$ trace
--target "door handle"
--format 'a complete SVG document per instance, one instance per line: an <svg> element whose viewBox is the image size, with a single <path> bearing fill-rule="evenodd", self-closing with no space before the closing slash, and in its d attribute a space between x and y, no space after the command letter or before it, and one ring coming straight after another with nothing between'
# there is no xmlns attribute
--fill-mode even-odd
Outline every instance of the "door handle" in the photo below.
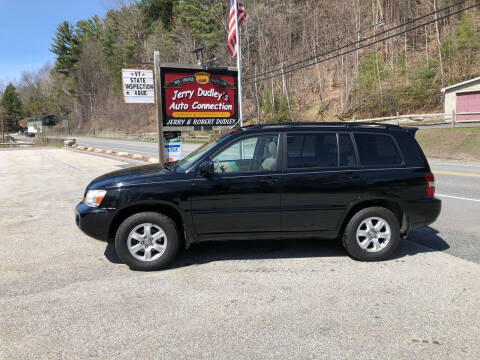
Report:
<svg viewBox="0 0 480 360"><path fill-rule="evenodd" d="M360 177L360 175L356 172L346 172L345 175L346 178L349 179L359 179Z"/></svg>
<svg viewBox="0 0 480 360"><path fill-rule="evenodd" d="M271 177L268 177L261 179L258 181L262 184L266 184L271 185L278 182L278 179L276 178Z"/></svg>

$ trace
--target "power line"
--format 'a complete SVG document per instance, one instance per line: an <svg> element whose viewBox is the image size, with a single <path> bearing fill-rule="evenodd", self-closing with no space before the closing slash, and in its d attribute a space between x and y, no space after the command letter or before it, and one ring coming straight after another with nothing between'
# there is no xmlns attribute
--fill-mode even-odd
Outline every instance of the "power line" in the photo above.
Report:
<svg viewBox="0 0 480 360"><path fill-rule="evenodd" d="M463 3L463 0L454 4L414 19L409 20L409 21L375 34L332 50L326 52L313 57L307 58L295 63L290 64L281 68L279 68L246 78L244 80L257 79L246 84L249 84L262 81L301 69L326 61L322 59L318 60L316 59L338 51L353 45L357 45L368 40L393 31L399 28L404 27L409 24L417 22L422 19L444 11ZM417 29L434 22L454 15L460 12L465 11L480 5L480 2L473 5L437 18L400 32L383 38L381 40L370 43L345 52L341 54L330 57L327 60L350 53L375 44ZM296 66L307 62L311 62L312 60L316 60L315 62L299 67L295 67ZM276 74L266 77L264 75L280 72L280 74ZM289 69L293 67L296 68L285 71L285 69Z"/></svg>
<svg viewBox="0 0 480 360"><path fill-rule="evenodd" d="M292 60L293 59L297 59L306 54L308 54L313 52L318 48L322 48L326 46L331 45L346 39L347 38L353 35L360 34L372 28L384 25L384 21L379 21L381 22L376 23L357 31L348 34L330 41L318 44L314 44L314 45L313 49L308 50L287 58L283 59L283 62ZM277 63L269 65L268 64L267 68L271 68L280 64L281 63Z"/></svg>
<svg viewBox="0 0 480 360"><path fill-rule="evenodd" d="M283 72L282 74L278 74L263 78L263 79L253 81L246 84L247 85L266 80L276 77L308 67L312 66L318 63L324 62L347 54L362 49L380 42L382 42L394 37L398 36L417 29L434 22L442 19L447 18L456 14L470 9L480 5L480 3L476 3L476 4L460 10L454 12L438 18L424 23L407 30L402 31L398 33L394 34L373 42L359 47L351 50L346 51L340 54L335 55L325 59L319 60L309 64Z"/></svg>
<svg viewBox="0 0 480 360"><path fill-rule="evenodd" d="M307 58L295 63L290 64L286 66L259 74L257 76L253 76L243 79L245 80L249 80L256 77L256 78L276 72L284 70L299 64L315 60L319 57L321 57L342 49L347 48L351 45L355 45L363 42L370 39L390 32L397 29L418 21L422 19L433 15L439 12L442 12L451 8L461 4L465 1L460 1L454 4L432 12L428 14L422 16L408 21L399 25L393 27L354 42L343 46L312 57Z"/></svg>
<svg viewBox="0 0 480 360"><path fill-rule="evenodd" d="M354 49L348 50L342 53L301 66L287 71L283 71L279 74L276 74L249 82L245 83L248 85L267 80L276 77L312 66L318 63L326 62L327 61L350 53L387 40L394 37L398 36L425 26L440 20L444 19L475 7L480 6L480 2L473 5L453 12L430 21L425 22L421 24L406 30L385 37L379 40L358 47ZM364 41L368 38L346 45L328 52L326 54L340 50L350 45L354 45ZM289 65L289 67L308 61L316 59L318 57L314 57L297 63ZM273 72L273 71L258 75L257 77ZM425 16L421 17L413 20L413 22L417 21ZM437 11L443 11L446 9L444 8ZM385 32L389 32L395 28L393 28ZM403 26L411 22L406 23L401 25ZM280 71L283 69L279 69L276 71ZM376 34L375 37L379 35L381 34Z"/></svg>
<svg viewBox="0 0 480 360"><path fill-rule="evenodd" d="M295 63L276 69L259 74L256 76L257 78L268 74L284 70L299 64L307 62L318 59L318 57L321 57L344 48L347 48L351 45L355 45L379 36L390 32L399 28L401 28L411 23L414 23L422 19L450 9L451 8L459 5L464 3L464 1L460 1L451 5L414 19L410 19L406 22L375 34L343 46L326 52L312 57L307 58ZM252 76L245 79L248 80L254 78ZM334 43L335 41L331 42Z"/></svg>

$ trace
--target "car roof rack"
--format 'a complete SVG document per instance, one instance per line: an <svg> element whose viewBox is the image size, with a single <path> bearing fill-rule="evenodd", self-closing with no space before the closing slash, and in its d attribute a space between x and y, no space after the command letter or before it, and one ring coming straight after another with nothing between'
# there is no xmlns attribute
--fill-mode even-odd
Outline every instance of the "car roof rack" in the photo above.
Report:
<svg viewBox="0 0 480 360"><path fill-rule="evenodd" d="M389 124L374 122L290 122L286 123L276 123L253 125L247 126L244 128L252 129L275 128L291 128L303 126L308 127L343 127L347 128L366 127L382 127L388 129L400 129L400 126L393 124Z"/></svg>
<svg viewBox="0 0 480 360"><path fill-rule="evenodd" d="M361 122L353 122L349 124L353 124L353 127L357 127L364 126L369 127L367 126L382 127L389 129L398 129L402 128L398 125L394 124L381 123L375 122L363 122L359 121Z"/></svg>

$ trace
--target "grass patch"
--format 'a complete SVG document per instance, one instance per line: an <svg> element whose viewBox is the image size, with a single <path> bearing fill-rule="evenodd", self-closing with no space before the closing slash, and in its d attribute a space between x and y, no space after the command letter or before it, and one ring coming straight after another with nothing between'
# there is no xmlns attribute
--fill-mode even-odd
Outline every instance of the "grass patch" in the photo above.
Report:
<svg viewBox="0 0 480 360"><path fill-rule="evenodd" d="M44 146L63 147L64 145L64 139L62 138L53 138L46 136L37 134L37 136L35 136L34 141L35 146Z"/></svg>
<svg viewBox="0 0 480 360"><path fill-rule="evenodd" d="M480 127L473 127L471 128L453 128L431 129L422 129L417 132L416 138L427 156L447 159L464 160L462 161L475 160L480 161Z"/></svg>

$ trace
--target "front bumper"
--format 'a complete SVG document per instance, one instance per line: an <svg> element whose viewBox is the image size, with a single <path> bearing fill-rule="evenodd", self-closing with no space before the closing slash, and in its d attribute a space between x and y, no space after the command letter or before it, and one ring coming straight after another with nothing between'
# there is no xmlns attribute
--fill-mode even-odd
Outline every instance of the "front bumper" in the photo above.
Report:
<svg viewBox="0 0 480 360"><path fill-rule="evenodd" d="M429 198L420 200L412 201L408 203L406 211L409 222L409 229L411 230L425 226L429 225L436 221L441 211L441 200L436 198Z"/></svg>
<svg viewBox="0 0 480 360"><path fill-rule="evenodd" d="M114 215L114 211L108 209L94 208L86 206L82 201L75 207L75 221L77 226L86 234L96 239L104 241L109 241L109 231Z"/></svg>

